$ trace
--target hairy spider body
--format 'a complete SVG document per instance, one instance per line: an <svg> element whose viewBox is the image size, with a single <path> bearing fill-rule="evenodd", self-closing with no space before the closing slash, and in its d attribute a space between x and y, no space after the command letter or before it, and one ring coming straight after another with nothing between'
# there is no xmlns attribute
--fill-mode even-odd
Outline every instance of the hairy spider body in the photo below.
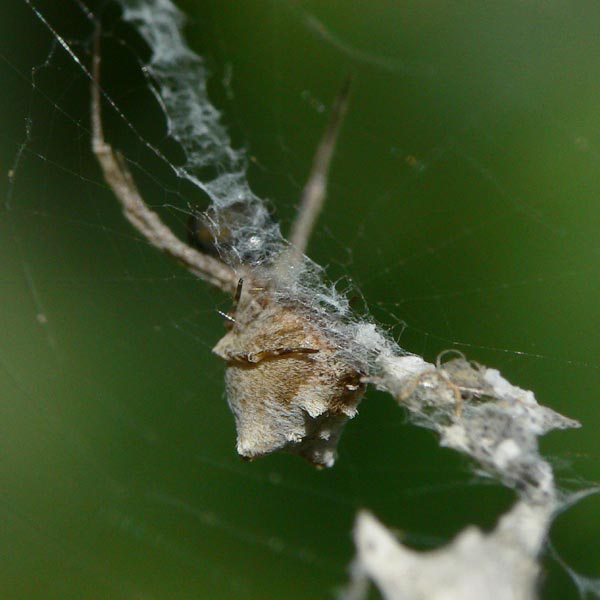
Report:
<svg viewBox="0 0 600 600"><path fill-rule="evenodd" d="M222 260L214 243L201 230L194 247L182 242L144 201L124 158L106 142L103 131L100 106L101 92L99 81L100 64L99 34L97 30L92 71L91 103L92 147L107 183L120 202L126 217L151 245L171 256L196 276L226 292L234 294L234 307L226 316L229 332L215 345L214 352L227 362L226 382L228 401L236 420L238 453L249 460L281 449L299 454L317 466L331 466L335 461L337 443L346 421L355 415L365 387L358 369L343 358L329 326L292 297L283 302L272 281L263 282L248 264L238 266L250 284L245 292L237 269ZM346 104L349 82L347 80L335 102L330 123L320 143L291 233L291 251L282 253L274 264L272 276L291 278L301 263L311 230L325 198L327 174ZM198 236L198 223L193 219L189 232L193 240ZM225 236L221 248L231 243L228 226L221 231ZM230 213L238 219L243 213L236 206Z"/></svg>
<svg viewBox="0 0 600 600"><path fill-rule="evenodd" d="M316 466L331 466L335 461L337 443L347 420L355 415L365 388L359 372L341 357L335 343L300 307L281 305L272 299L268 291L261 291L256 296L251 293L244 294L237 305L231 330L218 342L213 351L227 362L226 382L228 401L235 418L237 433L237 451L243 457L252 459L281 449L303 456Z"/></svg>

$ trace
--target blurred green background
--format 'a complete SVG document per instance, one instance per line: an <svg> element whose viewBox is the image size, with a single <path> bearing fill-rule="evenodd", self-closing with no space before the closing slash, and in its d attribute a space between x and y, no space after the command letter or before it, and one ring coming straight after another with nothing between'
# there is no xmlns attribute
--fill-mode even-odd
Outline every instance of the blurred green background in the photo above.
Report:
<svg viewBox="0 0 600 600"><path fill-rule="evenodd" d="M283 454L244 464L234 454L234 424L224 397L222 363L209 351L224 331L216 309L226 309L231 301L194 279L145 244L124 221L89 152L88 93L84 74L22 0L9 0L0 6L0 184L2 188L0 273L0 597L5 598L299 598L330 598L345 581L353 552L351 530L357 509L367 507L415 548L428 549L444 543L470 522L489 529L515 499L511 492L473 475L467 462L437 444L432 434L407 425L404 414L387 396L370 391L342 440L336 467L319 473L297 458ZM209 87L236 144L251 156L249 177L256 192L269 199L284 228L289 224L332 100L344 76L355 74L354 91L332 171L329 200L309 252L354 299L358 312L365 307L408 349L432 361L443 348L456 347L473 359L498 368L516 385L534 390L542 403L583 422L583 430L553 433L541 442L565 490L583 489L600 480L598 457L600 176L600 4L581 2L482 3L226 0L186 0L189 40L214 73ZM91 7L104 21L104 86L129 121L176 163L182 158L167 138L163 117L138 66L149 54L134 32L119 21L119 9L107 0ZM148 201L183 235L188 207L205 201L151 154L113 111L105 111L109 138L136 164L135 175ZM551 536L557 551L572 568L591 577L600 575L600 499L593 496L556 519ZM84 62L88 61L92 25L76 2L46 0L35 5ZM565 571L548 555L544 560L542 598L578 597Z"/></svg>

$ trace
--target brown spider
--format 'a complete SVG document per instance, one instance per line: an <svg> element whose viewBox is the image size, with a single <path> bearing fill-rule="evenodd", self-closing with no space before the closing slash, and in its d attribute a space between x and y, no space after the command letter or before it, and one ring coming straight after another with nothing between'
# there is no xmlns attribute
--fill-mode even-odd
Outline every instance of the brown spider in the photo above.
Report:
<svg viewBox="0 0 600 600"><path fill-rule="evenodd" d="M93 59L91 97L92 149L100 165L106 182L120 202L126 218L151 245L171 256L196 276L234 296L233 308L226 316L229 330L212 350L227 362L226 385L229 405L234 415L237 429L237 452L248 460L283 449L301 455L318 467L331 466L335 461L337 443L346 421L354 416L365 389L361 372L340 355L336 341L326 326L293 300L282 303L276 299L276 278L258 277L248 265L234 268L207 252L201 251L181 241L144 202L124 158L104 138L101 110L99 35L97 33ZM321 140L290 236L291 248L276 259L273 269L286 268L301 260L326 193L327 176L335 144L347 105L349 86L347 82L338 96L333 108L331 120Z"/></svg>

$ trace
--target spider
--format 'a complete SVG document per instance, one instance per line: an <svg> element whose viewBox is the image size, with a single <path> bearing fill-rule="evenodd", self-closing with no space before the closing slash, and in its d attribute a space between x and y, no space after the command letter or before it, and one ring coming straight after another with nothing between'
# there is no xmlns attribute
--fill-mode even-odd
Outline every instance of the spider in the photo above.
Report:
<svg viewBox="0 0 600 600"><path fill-rule="evenodd" d="M197 277L233 296L233 307L225 316L228 331L212 350L226 362L226 387L228 402L235 418L238 454L247 460L283 450L300 455L318 467L332 466L335 461L337 443L347 420L355 415L365 389L364 374L340 354L337 343L327 327L317 321L299 302L278 300L276 278L260 277L248 264L234 268L207 250L183 243L144 201L123 156L106 141L103 130L101 105L99 32L96 32L92 67L91 104L92 148L107 184L119 201L126 217L133 226L151 245L172 257ZM349 85L348 79L334 103L331 120L318 147L313 164L290 235L290 249L276 260L273 269L286 268L303 258L314 224L324 202L329 167L347 104Z"/></svg>

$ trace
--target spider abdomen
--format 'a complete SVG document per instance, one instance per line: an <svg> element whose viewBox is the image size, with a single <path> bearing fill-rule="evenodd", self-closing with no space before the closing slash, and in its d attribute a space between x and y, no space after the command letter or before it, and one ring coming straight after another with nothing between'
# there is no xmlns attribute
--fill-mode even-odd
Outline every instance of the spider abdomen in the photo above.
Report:
<svg viewBox="0 0 600 600"><path fill-rule="evenodd" d="M226 386L229 405L235 417L237 433L237 451L241 456L251 459L280 450L285 450L302 456L317 466L331 466L335 461L337 443L347 420L353 417L365 390L357 369L341 358L332 340L311 322L300 310L275 304L269 304L245 322L244 318L251 309L244 307L236 311L235 325L216 345L214 352L227 361Z"/></svg>

